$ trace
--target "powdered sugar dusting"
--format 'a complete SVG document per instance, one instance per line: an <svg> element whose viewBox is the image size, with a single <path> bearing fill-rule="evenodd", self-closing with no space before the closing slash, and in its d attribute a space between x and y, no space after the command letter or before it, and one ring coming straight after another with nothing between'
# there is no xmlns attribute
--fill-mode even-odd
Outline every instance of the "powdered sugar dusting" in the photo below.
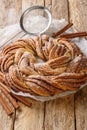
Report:
<svg viewBox="0 0 87 130"><path fill-rule="evenodd" d="M80 38L79 40L75 42L76 44L77 45L78 45L83 53L87 56L87 40L83 39L85 38Z"/></svg>
<svg viewBox="0 0 87 130"><path fill-rule="evenodd" d="M32 33L36 33L40 32L46 28L48 24L48 19L47 19L44 17L40 15L36 15L38 16L33 16L28 19L27 20L25 24L24 25L26 30L27 30Z"/></svg>

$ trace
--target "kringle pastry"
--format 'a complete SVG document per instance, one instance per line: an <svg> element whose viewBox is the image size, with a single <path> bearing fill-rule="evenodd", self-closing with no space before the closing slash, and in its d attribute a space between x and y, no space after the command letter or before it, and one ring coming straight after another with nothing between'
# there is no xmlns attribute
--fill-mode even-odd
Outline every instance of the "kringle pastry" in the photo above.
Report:
<svg viewBox="0 0 87 130"><path fill-rule="evenodd" d="M87 73L86 75L87 70L87 60L85 56L83 54L78 46L70 41L64 38L56 39L51 39L49 36L43 35L42 36L32 37L28 39L24 40L22 39L4 47L1 52L0 57L0 81L17 92L21 92L20 91L28 93L32 95L45 96L51 96L62 93L68 90L78 90L80 86L87 82Z"/></svg>

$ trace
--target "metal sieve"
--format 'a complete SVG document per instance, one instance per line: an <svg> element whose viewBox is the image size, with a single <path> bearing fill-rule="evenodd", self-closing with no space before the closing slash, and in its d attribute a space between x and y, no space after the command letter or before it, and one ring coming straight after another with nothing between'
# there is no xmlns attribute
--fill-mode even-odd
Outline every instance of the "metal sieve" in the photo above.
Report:
<svg viewBox="0 0 87 130"><path fill-rule="evenodd" d="M47 30L48 30L49 27L51 23L52 17L51 18L51 13L49 9L43 6L33 6L29 8L24 11L20 19L20 26L23 31L31 35L37 35L42 34Z"/></svg>

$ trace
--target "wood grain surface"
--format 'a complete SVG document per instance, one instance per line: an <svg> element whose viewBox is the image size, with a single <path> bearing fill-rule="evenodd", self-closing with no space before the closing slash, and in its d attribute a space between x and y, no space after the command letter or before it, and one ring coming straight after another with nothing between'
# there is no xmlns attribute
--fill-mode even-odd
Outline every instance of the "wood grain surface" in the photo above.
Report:
<svg viewBox="0 0 87 130"><path fill-rule="evenodd" d="M20 113L18 110L16 113L15 122L14 126L14 130L44 130L43 121L44 123L44 103L40 102L33 102L33 106L30 108L27 107L20 103L21 109Z"/></svg>
<svg viewBox="0 0 87 130"><path fill-rule="evenodd" d="M74 116L74 100L73 95L72 95L62 98L57 99L52 101L46 102L45 111L45 123L44 127L45 125L45 130L75 130L75 124L74 119L75 121Z"/></svg>
<svg viewBox="0 0 87 130"><path fill-rule="evenodd" d="M3 27L7 25L13 24L19 22L19 19L21 15L22 9L22 1L20 0L7 0L9 1L5 0L0 0L0 27Z"/></svg>
<svg viewBox="0 0 87 130"><path fill-rule="evenodd" d="M70 12L69 10L70 15L70 19L74 24L75 28L79 31L87 31L87 0L69 0L69 6Z"/></svg>
<svg viewBox="0 0 87 130"><path fill-rule="evenodd" d="M1 105L0 106L0 130L48 130L87 130L87 87L85 87L85 88L78 92L78 93L74 95L70 95L66 97L60 98L52 101L44 102L39 102L33 101L33 105L32 108L29 108L20 103L21 109L20 111L14 111L14 115L12 117L8 117L3 109ZM42 5L47 7L50 8L53 17L59 19L64 18L68 21L73 21L75 28L80 31L87 31L87 0L39 0L18 0L20 1L14 0L16 1L10 0L6 1L0 0L0 26L3 27L7 25L16 23L19 21L19 17L24 10L29 7L33 5ZM6 13L3 17L3 13L4 11L4 14L6 9ZM13 13L9 11L12 9L13 11L14 9ZM13 14L8 14L11 13Z"/></svg>
<svg viewBox="0 0 87 130"><path fill-rule="evenodd" d="M74 99L75 103L75 126L76 130L87 130L87 87L84 88L76 94L75 95L75 101Z"/></svg>

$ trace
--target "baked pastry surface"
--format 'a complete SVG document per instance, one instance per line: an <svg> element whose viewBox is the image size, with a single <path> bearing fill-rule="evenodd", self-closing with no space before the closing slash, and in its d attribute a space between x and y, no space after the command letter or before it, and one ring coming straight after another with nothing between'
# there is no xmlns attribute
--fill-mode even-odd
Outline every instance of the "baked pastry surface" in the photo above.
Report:
<svg viewBox="0 0 87 130"><path fill-rule="evenodd" d="M78 90L80 86L87 82L87 73L86 75L87 68L87 59L83 54L78 46L70 41L64 38L57 39L53 39L48 36L44 35L40 36L34 37L31 37L27 39L21 39L9 45L5 46L2 50L0 54L0 81L4 83L6 85L11 88L15 91L18 92L22 91L23 92L30 93L31 95L46 96L52 96L70 90Z"/></svg>

